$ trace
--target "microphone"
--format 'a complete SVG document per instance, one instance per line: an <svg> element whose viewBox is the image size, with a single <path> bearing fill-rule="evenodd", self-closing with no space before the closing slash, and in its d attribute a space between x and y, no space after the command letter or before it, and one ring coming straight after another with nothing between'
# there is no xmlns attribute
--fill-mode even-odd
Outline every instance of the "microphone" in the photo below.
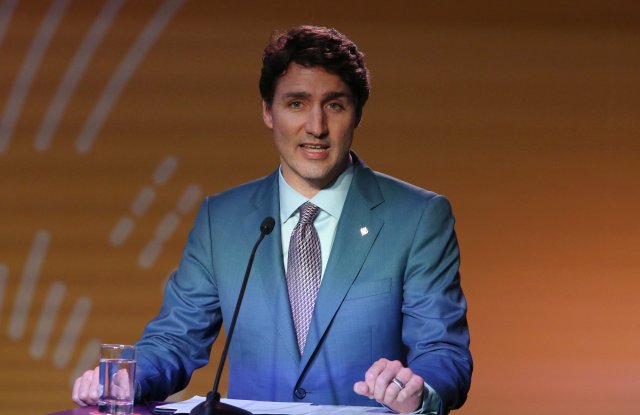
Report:
<svg viewBox="0 0 640 415"><path fill-rule="evenodd" d="M235 309L229 327L223 351L220 360L213 388L207 395L206 400L192 409L189 415L251 415L251 413L241 408L220 402L220 395L218 390L220 379L226 359L227 354L230 342L232 338L237 318L243 298L257 249L259 245L266 236L272 232L275 226L275 220L271 217L266 217L262 222L260 226L260 235L253 247L247 266L244 278L241 287Z"/></svg>

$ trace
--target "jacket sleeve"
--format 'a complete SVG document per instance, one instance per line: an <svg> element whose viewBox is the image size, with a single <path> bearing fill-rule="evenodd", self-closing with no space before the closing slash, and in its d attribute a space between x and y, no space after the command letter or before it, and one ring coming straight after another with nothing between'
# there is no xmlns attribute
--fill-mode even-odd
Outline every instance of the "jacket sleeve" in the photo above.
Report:
<svg viewBox="0 0 640 415"><path fill-rule="evenodd" d="M469 348L469 333L466 318L466 301L460 285L459 267L460 263L459 249L454 229L454 220L448 200L438 195L429 200L418 223L409 254L403 289L403 342L408 348L407 363L413 371L424 378L425 382L433 388L442 400L441 414L460 407L465 401L470 385L472 369L472 360Z"/></svg>
<svg viewBox="0 0 640 415"><path fill-rule="evenodd" d="M219 332L222 321L217 289L213 273L211 249L212 248L208 198L201 206L190 234L178 269L168 280L162 305L159 314L147 325L141 338L137 343L136 395L137 399L162 400L169 395L184 388L188 383L194 370L207 364L212 344Z"/></svg>

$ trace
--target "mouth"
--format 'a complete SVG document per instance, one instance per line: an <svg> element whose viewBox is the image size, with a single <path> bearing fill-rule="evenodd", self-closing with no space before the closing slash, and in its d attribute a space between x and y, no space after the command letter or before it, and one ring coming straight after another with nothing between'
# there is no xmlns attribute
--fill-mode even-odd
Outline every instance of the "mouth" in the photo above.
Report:
<svg viewBox="0 0 640 415"><path fill-rule="evenodd" d="M329 152L330 146L323 143L320 144L304 143L299 145L299 148L303 157L308 160L313 161L319 161L326 160L329 156Z"/></svg>
<svg viewBox="0 0 640 415"><path fill-rule="evenodd" d="M313 144L301 144L300 146L302 149L311 153L321 153L326 151L329 147L325 145Z"/></svg>

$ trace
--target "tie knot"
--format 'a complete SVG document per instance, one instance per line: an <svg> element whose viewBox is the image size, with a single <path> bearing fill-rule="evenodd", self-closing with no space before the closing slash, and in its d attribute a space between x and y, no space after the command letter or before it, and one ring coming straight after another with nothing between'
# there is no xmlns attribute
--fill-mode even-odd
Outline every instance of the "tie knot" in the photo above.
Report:
<svg viewBox="0 0 640 415"><path fill-rule="evenodd" d="M299 207L300 214L299 224L308 224L313 222L319 213L320 209L319 207L315 205L310 202L307 202Z"/></svg>

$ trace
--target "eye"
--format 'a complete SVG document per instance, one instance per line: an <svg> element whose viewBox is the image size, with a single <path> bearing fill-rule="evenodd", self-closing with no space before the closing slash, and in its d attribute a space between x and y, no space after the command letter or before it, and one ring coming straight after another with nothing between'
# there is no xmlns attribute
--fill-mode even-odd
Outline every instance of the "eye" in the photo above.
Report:
<svg viewBox="0 0 640 415"><path fill-rule="evenodd" d="M292 101L287 105L291 108L296 109L302 108L303 104L301 101Z"/></svg>
<svg viewBox="0 0 640 415"><path fill-rule="evenodd" d="M327 107L332 110L336 111L340 111L344 109L344 107L341 103L337 102L332 102L327 104Z"/></svg>

